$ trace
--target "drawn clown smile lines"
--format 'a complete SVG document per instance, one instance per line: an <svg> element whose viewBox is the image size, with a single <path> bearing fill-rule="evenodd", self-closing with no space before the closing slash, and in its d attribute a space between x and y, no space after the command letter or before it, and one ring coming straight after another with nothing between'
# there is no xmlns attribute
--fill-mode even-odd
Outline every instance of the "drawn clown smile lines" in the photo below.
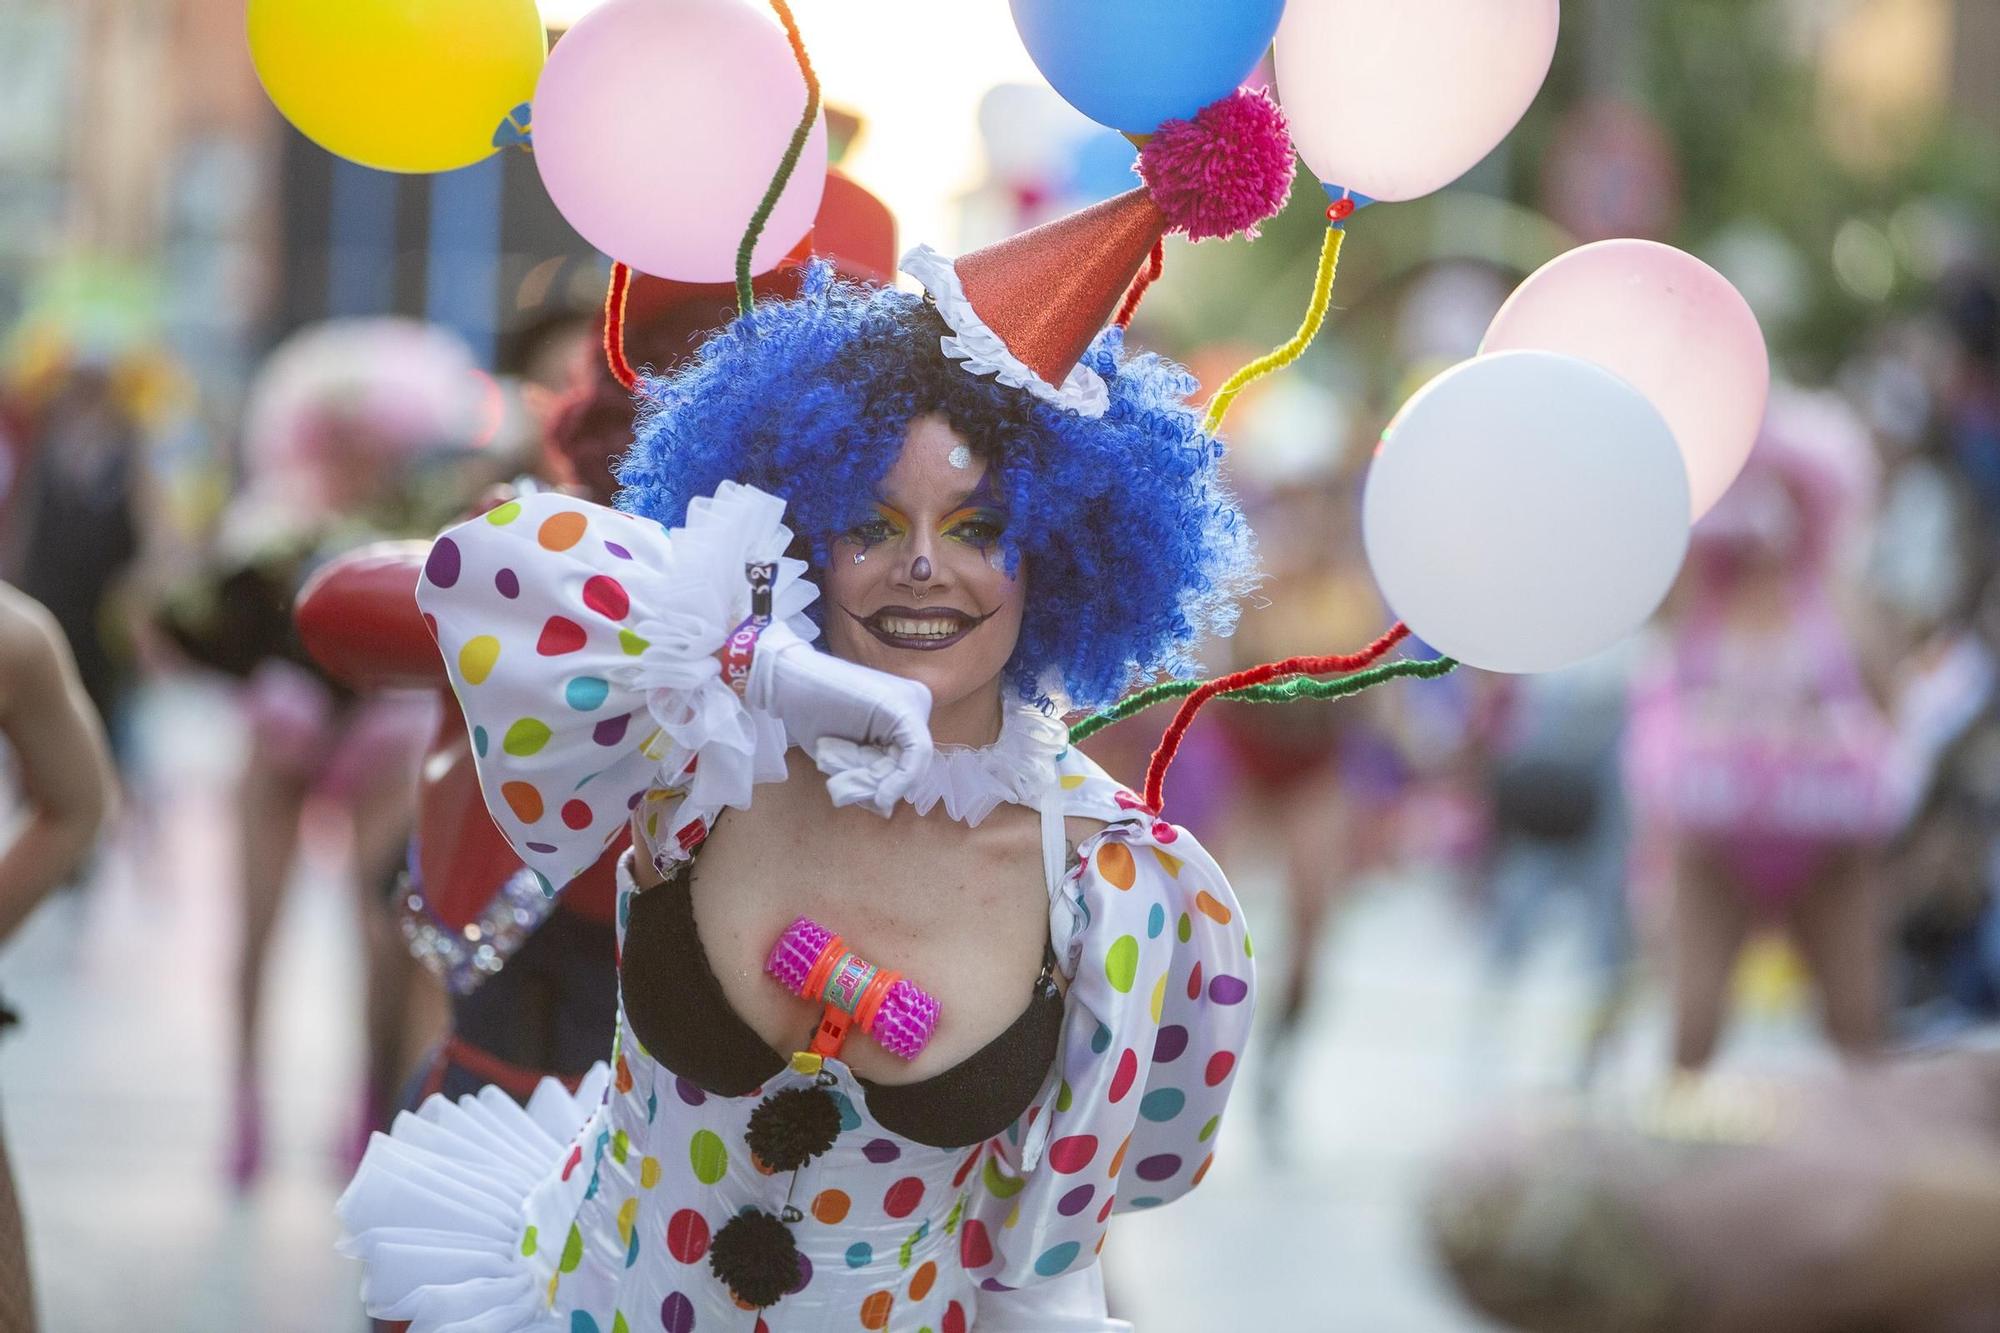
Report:
<svg viewBox="0 0 2000 1333"><path fill-rule="evenodd" d="M880 642L893 648L915 651L934 651L957 643L991 618L992 613L982 616L972 616L950 609L914 609L902 607L886 607L867 617L845 612Z"/></svg>

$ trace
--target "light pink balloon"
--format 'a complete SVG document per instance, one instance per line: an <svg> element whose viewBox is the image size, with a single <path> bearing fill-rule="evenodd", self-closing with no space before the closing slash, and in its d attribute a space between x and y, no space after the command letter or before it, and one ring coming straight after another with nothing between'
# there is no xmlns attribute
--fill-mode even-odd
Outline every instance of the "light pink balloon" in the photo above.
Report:
<svg viewBox="0 0 2000 1333"><path fill-rule="evenodd" d="M1614 239L1577 248L1544 265L1519 286L1490 323L1481 352L1528 349L1565 353L1597 363L1639 389L1668 421L1688 471L1693 514L1697 519L1717 501L1742 468L1758 433L1770 387L1769 357L1760 327L1742 295L1713 268L1683 251L1650 240Z"/></svg>
<svg viewBox="0 0 2000 1333"><path fill-rule="evenodd" d="M1551 65L1558 30L1558 0L1289 0L1274 43L1278 93L1300 154L1322 182L1382 201L1409 200L1438 190L1476 165L1507 135L1531 104Z"/></svg>
<svg viewBox="0 0 2000 1333"><path fill-rule="evenodd" d="M742 235L781 160L807 101L806 87L784 32L770 13L737 0L612 0L584 16L554 45L533 102L532 137L535 160L549 196L569 224L593 246L645 273L691 282L729 281ZM827 161L825 118L821 114L752 254L753 272L774 267L810 230L821 198Z"/></svg>

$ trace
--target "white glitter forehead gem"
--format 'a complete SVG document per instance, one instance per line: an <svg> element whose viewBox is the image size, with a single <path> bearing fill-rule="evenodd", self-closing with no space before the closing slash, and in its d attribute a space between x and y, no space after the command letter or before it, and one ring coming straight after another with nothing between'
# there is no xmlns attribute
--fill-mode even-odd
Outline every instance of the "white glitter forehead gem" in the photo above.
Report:
<svg viewBox="0 0 2000 1333"><path fill-rule="evenodd" d="M965 470L971 466L972 455L968 446L962 444L953 447L948 454L948 461L951 467L957 470Z"/></svg>

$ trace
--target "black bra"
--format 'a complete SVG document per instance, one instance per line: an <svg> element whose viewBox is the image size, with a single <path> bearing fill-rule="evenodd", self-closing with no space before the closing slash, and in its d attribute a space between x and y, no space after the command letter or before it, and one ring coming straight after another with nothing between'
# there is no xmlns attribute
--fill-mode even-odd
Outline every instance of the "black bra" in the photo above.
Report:
<svg viewBox="0 0 2000 1333"><path fill-rule="evenodd" d="M634 896L627 926L621 979L625 1011L635 1037L665 1068L714 1095L744 1097L781 1072L788 1063L730 1006L700 940L687 887L689 861L669 880ZM940 1148L963 1148L1000 1134L1025 1113L1054 1063L1064 1012L1063 999L1053 980L1055 956L1045 937L1043 967L1026 1008L1006 1030L957 1065L915 1083L879 1084L861 1078L869 1110L883 1127L907 1139Z"/></svg>

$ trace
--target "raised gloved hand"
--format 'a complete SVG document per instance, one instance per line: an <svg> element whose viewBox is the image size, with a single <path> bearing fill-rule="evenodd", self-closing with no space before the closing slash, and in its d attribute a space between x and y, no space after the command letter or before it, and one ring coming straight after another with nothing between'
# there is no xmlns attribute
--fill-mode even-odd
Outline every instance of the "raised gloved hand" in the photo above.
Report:
<svg viewBox="0 0 2000 1333"><path fill-rule="evenodd" d="M782 721L790 739L808 752L828 779L828 790L836 806L867 804L886 817L929 762L933 751L928 722L932 701L928 688L920 683L837 658L806 643L781 623L762 630L751 663L744 701L752 708L768 712Z"/></svg>

